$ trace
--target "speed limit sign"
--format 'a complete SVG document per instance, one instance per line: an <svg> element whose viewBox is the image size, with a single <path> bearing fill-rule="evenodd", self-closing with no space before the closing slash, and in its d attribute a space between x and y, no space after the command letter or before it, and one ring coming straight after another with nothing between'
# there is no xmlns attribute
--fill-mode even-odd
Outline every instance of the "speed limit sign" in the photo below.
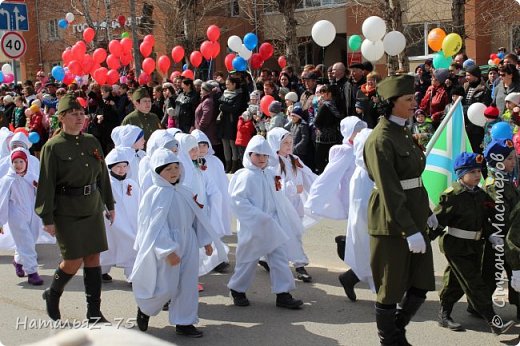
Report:
<svg viewBox="0 0 520 346"><path fill-rule="evenodd" d="M21 57L25 54L27 47L26 42L22 35L17 32L7 32L2 36L0 44L2 51L6 57L13 59L17 59Z"/></svg>

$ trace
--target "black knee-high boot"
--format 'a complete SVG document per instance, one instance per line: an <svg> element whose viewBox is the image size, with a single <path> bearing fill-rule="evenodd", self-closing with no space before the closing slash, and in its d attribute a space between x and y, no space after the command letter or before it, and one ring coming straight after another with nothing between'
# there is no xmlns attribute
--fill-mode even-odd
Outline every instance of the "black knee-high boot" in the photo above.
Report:
<svg viewBox="0 0 520 346"><path fill-rule="evenodd" d="M401 335L400 341L402 345L410 345L406 339L406 332L405 328L410 322L412 318L417 312L420 307L424 302L425 298L412 294L406 294L399 306L396 313L396 325L400 331Z"/></svg>
<svg viewBox="0 0 520 346"><path fill-rule="evenodd" d="M43 298L46 302L46 308L48 316L53 320L57 320L61 319L61 316L59 308L59 304L60 298L63 292L66 285L75 274L68 274L59 268L55 272L51 286L44 291L42 295Z"/></svg>
<svg viewBox="0 0 520 346"><path fill-rule="evenodd" d="M91 323L100 322L108 322L102 314L100 310L101 296L101 290L102 278L101 267L100 266L96 267L84 267L84 282L87 305L87 317Z"/></svg>
<svg viewBox="0 0 520 346"><path fill-rule="evenodd" d="M384 308L377 303L376 304L376 322L378 331L378 335L380 340L380 345L386 345L399 346L400 333L396 325L396 308Z"/></svg>

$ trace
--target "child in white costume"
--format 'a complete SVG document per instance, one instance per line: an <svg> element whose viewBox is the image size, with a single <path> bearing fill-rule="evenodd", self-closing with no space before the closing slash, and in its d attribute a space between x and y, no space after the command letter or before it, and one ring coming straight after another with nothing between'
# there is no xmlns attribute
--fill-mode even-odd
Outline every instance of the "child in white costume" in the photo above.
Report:
<svg viewBox="0 0 520 346"><path fill-rule="evenodd" d="M16 246L16 250L13 263L15 267L17 276L22 277L27 273L29 285L42 285L43 281L38 274L37 254L35 247L39 232L42 227L41 219L37 216L34 210L38 177L31 172L29 168L29 152L21 148L14 149L9 157L12 164L7 174L0 179L0 233L4 233L1 226L8 222Z"/></svg>
<svg viewBox="0 0 520 346"><path fill-rule="evenodd" d="M329 162L322 173L314 182L311 188L309 196L305 205L314 214L327 218L339 220L343 220L348 218L349 185L355 166L354 160L353 139L355 135L362 129L367 127L366 123L355 116L350 116L343 119L340 123L340 130L343 137L343 144L339 145L334 145L329 152Z"/></svg>
<svg viewBox="0 0 520 346"><path fill-rule="evenodd" d="M138 185L134 180L127 177L128 167L130 161L133 157L127 151L115 148L106 156L105 161L109 170L111 186L115 202L115 210L118 216L112 224L107 220L105 221L108 249L100 254L100 264L102 268L102 277L103 281L108 282L112 281L109 271L114 266L124 268L124 272L126 279L130 276L136 256L136 251L132 248L135 241L137 230L137 218L139 206L140 192Z"/></svg>
<svg viewBox="0 0 520 346"><path fill-rule="evenodd" d="M281 177L281 189L294 207L303 222L304 215L304 202L302 195L306 196L313 182L317 177L309 168L302 164L298 157L292 154L293 144L293 138L289 131L282 128L275 128L268 132L267 137L268 142L272 150L277 154L278 164L274 169L276 175ZM287 243L289 260L293 263L298 279L307 282L311 282L312 278L307 272L305 267L309 262L303 248L302 238L303 234L299 231L304 228L298 229L291 229L289 233L291 240Z"/></svg>
<svg viewBox="0 0 520 346"><path fill-rule="evenodd" d="M277 295L276 306L292 309L298 309L303 305L303 301L294 299L289 292L295 288L294 278L289 267L285 243L290 239L285 229L293 227L302 227L298 215L287 199L281 191L280 183L268 166L277 166L276 156L272 151L267 141L261 135L256 135L251 140L246 148L243 160L243 168L236 172L230 181L229 190L232 202L232 210L238 220L238 239L235 270L228 284L235 306L248 306L249 302L245 293L250 286L255 276L257 262L264 255L270 268L271 290Z"/></svg>
<svg viewBox="0 0 520 346"><path fill-rule="evenodd" d="M195 202L191 191L181 184L185 175L182 165L174 153L164 148L158 148L152 156L150 162L154 184L143 197L140 204L138 233L134 247L138 252L130 280L133 284L133 292L138 306L137 323L140 330L145 331L148 326L149 316L157 315L169 300L169 322L175 324L177 333L193 337L200 337L203 333L193 326L198 322L198 293L197 288L199 248L204 247L207 255L212 255L211 241L215 237L208 217Z"/></svg>
<svg viewBox="0 0 520 346"><path fill-rule="evenodd" d="M143 150L145 145L144 134L143 130L137 126L133 125L122 125L116 127L112 130L111 137L116 148L128 151L131 158L129 165L129 169L127 174L128 178L134 179L137 183L139 179L138 172L139 174L139 164L141 160L146 154Z"/></svg>
<svg viewBox="0 0 520 346"><path fill-rule="evenodd" d="M189 134L179 133L175 136L179 141L179 158L184 167L185 175L182 184L192 191L194 200L200 205L203 210L209 217L215 233L219 236L225 234L224 226L222 222L221 212L222 200L222 196L215 184L201 167L201 162L199 159L199 151L198 143L195 137ZM212 256L206 256L203 251L200 251L199 271L199 276L202 276L210 272L222 263L228 262L227 254L230 250L220 239L216 239L212 244L214 250Z"/></svg>
<svg viewBox="0 0 520 346"><path fill-rule="evenodd" d="M27 136L22 132L18 132L13 134L10 140L8 147L10 150L14 150L16 148L22 148L28 151L32 145ZM29 169L33 175L39 176L40 168L40 161L33 155L28 155ZM4 176L9 170L11 166L11 161L9 155L8 155L1 159L0 160L0 177Z"/></svg>
<svg viewBox="0 0 520 346"><path fill-rule="evenodd" d="M368 202L375 183L369 178L363 158L363 150L365 142L372 130L370 129L362 129L354 139L354 150L356 167L350 182L349 205L349 219L347 225L344 261L351 268L346 272L339 276L340 282L344 288L346 293L350 300L355 301L356 297L354 290L354 285L360 281L368 283L372 291L375 292L375 288L370 265L370 242L368 232Z"/></svg>
<svg viewBox="0 0 520 346"><path fill-rule="evenodd" d="M142 158L139 164L139 183L141 191L141 195L144 195L148 188L152 186L153 182L151 176L150 159L154 152L159 148L165 148L170 150L175 153L179 152L178 151L178 141L174 137L172 133L171 135L168 131L161 129L154 131L151 135L147 143L146 156Z"/></svg>

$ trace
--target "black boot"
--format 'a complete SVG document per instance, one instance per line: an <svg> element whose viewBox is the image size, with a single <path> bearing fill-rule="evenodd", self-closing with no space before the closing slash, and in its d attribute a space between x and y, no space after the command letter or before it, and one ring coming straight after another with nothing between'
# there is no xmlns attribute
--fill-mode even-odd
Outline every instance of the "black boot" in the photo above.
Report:
<svg viewBox="0 0 520 346"><path fill-rule="evenodd" d="M344 260L345 254L345 250L346 236L342 235L335 237L335 241L337 245L336 247L337 249L337 253L339 257L343 262Z"/></svg>
<svg viewBox="0 0 520 346"><path fill-rule="evenodd" d="M461 324L457 323L451 318L451 314L453 306L441 306L441 308L439 312L439 319L438 324L442 327L447 328L453 331L463 331L465 330L462 326Z"/></svg>
<svg viewBox="0 0 520 346"><path fill-rule="evenodd" d="M383 309L376 306L376 322L378 331L378 335L380 340L380 345L384 345L399 346L399 341L400 333L396 325L396 309Z"/></svg>
<svg viewBox="0 0 520 346"><path fill-rule="evenodd" d="M46 308L48 316L53 320L57 320L61 319L61 316L59 308L59 304L60 298L63 292L66 285L75 274L67 274L58 267L55 272L50 288L48 288L43 292L42 296L46 303Z"/></svg>
<svg viewBox="0 0 520 346"><path fill-rule="evenodd" d="M230 173L232 166L232 162L227 160L225 162L225 173Z"/></svg>
<svg viewBox="0 0 520 346"><path fill-rule="evenodd" d="M410 345L406 339L406 327L410 322L412 318L417 312L421 305L424 303L425 299L412 294L406 294L399 306L396 312L395 321L397 327L400 332L400 345Z"/></svg>
<svg viewBox="0 0 520 346"><path fill-rule="evenodd" d="M243 292L239 292L232 289L230 289L231 297L232 295L233 302L235 306L239 306L243 307L245 306L249 306L250 304L249 300L247 298L246 294Z"/></svg>
<svg viewBox="0 0 520 346"><path fill-rule="evenodd" d="M239 161L237 160L233 160L232 162L232 166L230 172L228 173L234 174L239 168Z"/></svg>
<svg viewBox="0 0 520 346"><path fill-rule="evenodd" d="M355 302L358 299L354 290L354 287L360 280L352 270L353 269L349 269L348 271L340 275L339 276L339 280L344 289L345 292L347 296L351 301Z"/></svg>
<svg viewBox="0 0 520 346"><path fill-rule="evenodd" d="M276 302L276 306L291 309L300 309L303 304L303 301L295 299L294 299L290 293L284 292L286 293L281 293L277 294Z"/></svg>
<svg viewBox="0 0 520 346"><path fill-rule="evenodd" d="M100 266L96 267L84 267L84 282L87 305L87 313L86 317L88 318L90 323L104 323L108 322L102 314L100 310L101 296L101 284L102 280L101 267Z"/></svg>
<svg viewBox="0 0 520 346"><path fill-rule="evenodd" d="M138 308L136 320L137 324L139 329L144 332L145 331L148 329L149 317L149 316L145 314L141 311L139 307Z"/></svg>

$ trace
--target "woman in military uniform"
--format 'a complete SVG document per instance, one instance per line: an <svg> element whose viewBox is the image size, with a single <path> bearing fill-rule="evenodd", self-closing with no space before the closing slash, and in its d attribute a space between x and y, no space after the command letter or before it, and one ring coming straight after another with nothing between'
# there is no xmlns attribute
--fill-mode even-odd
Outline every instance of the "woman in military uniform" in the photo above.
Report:
<svg viewBox="0 0 520 346"><path fill-rule="evenodd" d="M105 215L112 223L115 217L114 206L109 177L99 142L91 135L81 133L85 118L84 110L73 95L66 95L59 101L57 113L62 127L61 131L48 141L42 149L41 158L41 169L36 198L36 212L42 219L46 231L57 238L63 260L57 269L50 287L43 294L48 315L54 320L60 319L59 301L65 286L83 264L84 270L84 281L87 304L87 317L91 321L105 321L100 311L101 279L101 269L98 254L108 249L103 218L104 208L109 211Z"/></svg>
<svg viewBox="0 0 520 346"><path fill-rule="evenodd" d="M427 291L435 290L432 253L430 243L425 241L427 221L431 212L429 208L428 196L420 178L425 166L425 156L414 140L405 122L413 115L416 104L414 97L414 77L406 75L389 77L379 84L378 89L380 95L384 100L381 104L381 111L384 115L367 140L364 149L364 158L369 176L376 184L369 200L368 215L371 255L371 267L377 293L376 308L376 319L381 345L408 345L405 335L405 327L425 300Z"/></svg>

